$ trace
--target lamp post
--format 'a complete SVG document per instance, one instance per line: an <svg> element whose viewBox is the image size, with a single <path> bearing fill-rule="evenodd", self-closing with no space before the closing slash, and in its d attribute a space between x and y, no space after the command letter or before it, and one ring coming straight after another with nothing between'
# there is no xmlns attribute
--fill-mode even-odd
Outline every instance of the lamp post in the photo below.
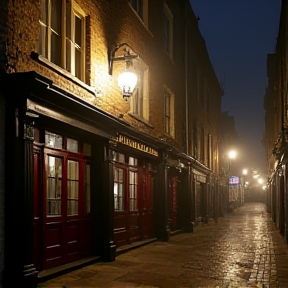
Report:
<svg viewBox="0 0 288 288"><path fill-rule="evenodd" d="M228 152L229 170L228 168L229 173L229 177L228 200L228 206L230 211L233 211L236 206L237 194L237 190L239 186L239 178L235 175L233 175L235 171L234 170L236 169L232 169L232 161L237 158L237 151L235 150L231 150Z"/></svg>

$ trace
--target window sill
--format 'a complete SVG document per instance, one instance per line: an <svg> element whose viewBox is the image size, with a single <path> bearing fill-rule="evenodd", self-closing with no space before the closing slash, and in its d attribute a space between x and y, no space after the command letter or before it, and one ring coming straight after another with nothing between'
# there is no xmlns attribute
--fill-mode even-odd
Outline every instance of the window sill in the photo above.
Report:
<svg viewBox="0 0 288 288"><path fill-rule="evenodd" d="M128 115L137 120L152 128L154 128L154 126L145 119L137 114L136 114L129 112L128 111Z"/></svg>
<svg viewBox="0 0 288 288"><path fill-rule="evenodd" d="M95 88L90 86L82 81L78 78L74 76L70 73L64 69L51 62L46 58L42 56L35 52L32 52L31 54L31 58L37 62L49 68L55 72L61 75L67 79L82 87L83 88L88 92L95 96Z"/></svg>

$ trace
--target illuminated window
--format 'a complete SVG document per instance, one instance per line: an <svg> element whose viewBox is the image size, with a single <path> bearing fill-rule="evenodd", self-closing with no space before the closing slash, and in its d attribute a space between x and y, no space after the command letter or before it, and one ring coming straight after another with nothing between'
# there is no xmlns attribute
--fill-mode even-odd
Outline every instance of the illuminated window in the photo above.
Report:
<svg viewBox="0 0 288 288"><path fill-rule="evenodd" d="M170 10L166 4L164 4L163 26L163 32L164 50L172 59L173 57L173 16Z"/></svg>
<svg viewBox="0 0 288 288"><path fill-rule="evenodd" d="M148 121L149 119L149 87L148 68L144 63L139 60L140 61L134 61L134 62L133 66L138 78L137 84L134 90L133 95L130 100L130 109L131 113L139 116L144 119Z"/></svg>
<svg viewBox="0 0 288 288"><path fill-rule="evenodd" d="M114 167L114 207L116 211L123 211L124 209L124 169L116 167Z"/></svg>
<svg viewBox="0 0 288 288"><path fill-rule="evenodd" d="M135 171L129 171L129 210L132 211L137 211L138 209L138 199L137 195L138 191L137 186L138 188L138 173Z"/></svg>
<svg viewBox="0 0 288 288"><path fill-rule="evenodd" d="M50 156L48 156L48 167L47 188L47 215L61 215L61 207L62 187L62 158L58 157Z"/></svg>
<svg viewBox="0 0 288 288"><path fill-rule="evenodd" d="M164 131L168 134L173 137L175 136L174 119L174 96L170 90L166 87L164 87Z"/></svg>
<svg viewBox="0 0 288 288"><path fill-rule="evenodd" d="M67 215L78 215L78 211L79 191L79 162L77 161L72 160L68 160L67 179Z"/></svg>
<svg viewBox="0 0 288 288"><path fill-rule="evenodd" d="M84 81L85 61L85 14L75 1L61 0L40 0L40 29L39 54L48 59L48 60L70 72L74 76L78 77L80 80Z"/></svg>

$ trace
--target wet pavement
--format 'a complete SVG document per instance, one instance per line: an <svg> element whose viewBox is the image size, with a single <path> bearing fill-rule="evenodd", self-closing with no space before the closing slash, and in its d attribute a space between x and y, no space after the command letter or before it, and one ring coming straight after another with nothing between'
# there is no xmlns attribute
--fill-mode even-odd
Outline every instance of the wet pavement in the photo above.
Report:
<svg viewBox="0 0 288 288"><path fill-rule="evenodd" d="M157 287L162 288L234 288L245 287L272 288L276 287L288 288L288 247L284 243L283 237L279 233L272 222L269 214L267 214L265 205L260 203L246 203L245 205L219 219L217 225L211 218L208 224L201 224L196 226L193 233L179 234L171 237L169 242L156 242L130 251L118 256L115 262L105 263L99 262L56 278L44 283L39 284L39 288L64 288L94 288L98 287L105 288L132 288L136 287L147 288Z"/></svg>

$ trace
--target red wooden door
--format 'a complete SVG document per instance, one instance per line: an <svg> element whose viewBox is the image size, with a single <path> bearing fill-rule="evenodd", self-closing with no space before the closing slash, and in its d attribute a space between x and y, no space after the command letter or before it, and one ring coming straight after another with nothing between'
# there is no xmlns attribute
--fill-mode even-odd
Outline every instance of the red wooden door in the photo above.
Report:
<svg viewBox="0 0 288 288"><path fill-rule="evenodd" d="M115 152L114 181L114 205L115 209L114 222L114 240L116 245L120 246L151 237L154 235L153 202L154 176L151 166L149 172L148 172L147 168L141 168L142 166L146 167L146 165L139 165L138 159L126 156L123 154Z"/></svg>
<svg viewBox="0 0 288 288"><path fill-rule="evenodd" d="M154 173L150 171L144 176L143 182L142 203L141 224L142 222L142 239L152 238L154 235L154 226L153 205L153 200L154 194L153 196L154 186Z"/></svg>
<svg viewBox="0 0 288 288"><path fill-rule="evenodd" d="M178 221L177 216L178 212L177 193L177 177L172 177L170 181L169 190L169 198L170 214L169 212L170 220L170 230L173 231L177 229L178 228L177 221Z"/></svg>
<svg viewBox="0 0 288 288"><path fill-rule="evenodd" d="M50 268L56 266L77 260L83 255L83 236L84 196L84 160L75 156L73 157L66 153L46 150L45 157L44 195L44 208L44 223L43 240L44 269Z"/></svg>

